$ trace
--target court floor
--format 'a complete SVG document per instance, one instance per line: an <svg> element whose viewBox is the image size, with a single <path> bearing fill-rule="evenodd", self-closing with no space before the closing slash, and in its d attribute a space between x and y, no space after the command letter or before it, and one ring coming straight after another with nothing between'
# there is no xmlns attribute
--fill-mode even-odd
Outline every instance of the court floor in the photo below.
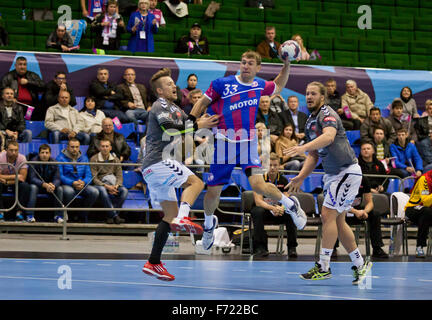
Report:
<svg viewBox="0 0 432 320"><path fill-rule="evenodd" d="M137 299L148 300L327 300L367 300L371 299L400 300L432 300L432 262L374 262L371 273L362 286L352 286L351 262L332 262L331 266L333 275L333 279L321 281L305 281L299 278L299 273L304 273L312 267L313 262L205 260L165 260L168 271L176 276L176 281L164 282L144 274L141 270L145 261L141 260L16 259L0 258L0 300L41 300L55 299L64 300L133 300Z"/></svg>

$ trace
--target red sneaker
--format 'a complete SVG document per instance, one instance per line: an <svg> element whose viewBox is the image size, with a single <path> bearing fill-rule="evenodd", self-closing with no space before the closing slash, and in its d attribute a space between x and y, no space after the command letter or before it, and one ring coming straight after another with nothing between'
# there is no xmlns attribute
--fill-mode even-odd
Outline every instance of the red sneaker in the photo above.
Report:
<svg viewBox="0 0 432 320"><path fill-rule="evenodd" d="M180 218L176 217L173 221L170 226L172 231L178 232L179 231L184 231L193 234L201 235L203 232L203 228L199 225L191 221L192 219L188 217Z"/></svg>
<svg viewBox="0 0 432 320"><path fill-rule="evenodd" d="M142 271L148 275L157 277L157 279L164 281L171 281L175 280L175 277L169 273L168 272L162 263L158 264L152 264L147 261L142 270Z"/></svg>

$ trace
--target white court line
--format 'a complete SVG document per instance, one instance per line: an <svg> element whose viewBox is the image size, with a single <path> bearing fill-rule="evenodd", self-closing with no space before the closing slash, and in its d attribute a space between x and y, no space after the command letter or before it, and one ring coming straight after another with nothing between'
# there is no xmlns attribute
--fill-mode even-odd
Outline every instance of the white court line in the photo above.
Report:
<svg viewBox="0 0 432 320"><path fill-rule="evenodd" d="M57 262L42 262L42 264L57 264Z"/></svg>
<svg viewBox="0 0 432 320"><path fill-rule="evenodd" d="M113 266L110 264L95 264L98 266Z"/></svg>
<svg viewBox="0 0 432 320"><path fill-rule="evenodd" d="M432 280L428 279L418 279L418 281L427 282L432 282Z"/></svg>
<svg viewBox="0 0 432 320"><path fill-rule="evenodd" d="M398 280L407 280L407 278L395 277L394 277L391 279Z"/></svg>
<svg viewBox="0 0 432 320"><path fill-rule="evenodd" d="M73 279L72 282L98 283L107 284L114 284L137 285L144 285L160 287L184 288L193 289L203 289L223 291L243 292L262 293L279 294L284 295L303 296L308 297L331 298L347 300L371 300L373 299L350 297L313 294L290 292L286 292L266 290L250 289L227 288L213 287L194 286L182 285L158 284L151 283L131 282L114 281L92 280L82 280ZM45 278L29 277L7 276L0 276L0 279L14 279L35 280L58 281L58 278Z"/></svg>
<svg viewBox="0 0 432 320"><path fill-rule="evenodd" d="M234 269L231 271L236 272L245 272L248 270L242 269Z"/></svg>
<svg viewBox="0 0 432 320"><path fill-rule="evenodd" d="M13 261L16 263L28 263L31 261Z"/></svg>
<svg viewBox="0 0 432 320"><path fill-rule="evenodd" d="M84 263L80 263L72 262L68 264L75 265L84 265Z"/></svg>
<svg viewBox="0 0 432 320"><path fill-rule="evenodd" d="M274 271L264 270L259 270L259 272L266 273L271 273Z"/></svg>
<svg viewBox="0 0 432 320"><path fill-rule="evenodd" d="M122 265L125 267L138 267L136 268L140 267L137 265Z"/></svg>
<svg viewBox="0 0 432 320"><path fill-rule="evenodd" d="M190 267L179 267L177 268L184 269L189 269L187 270L192 269L194 268Z"/></svg>

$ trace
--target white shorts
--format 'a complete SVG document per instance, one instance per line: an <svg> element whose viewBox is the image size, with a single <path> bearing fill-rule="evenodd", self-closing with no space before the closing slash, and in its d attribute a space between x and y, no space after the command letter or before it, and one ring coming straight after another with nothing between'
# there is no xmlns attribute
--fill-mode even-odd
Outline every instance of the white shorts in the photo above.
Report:
<svg viewBox="0 0 432 320"><path fill-rule="evenodd" d="M325 174L323 178L324 186L323 194L324 192L324 201L323 206L328 208L337 210L340 213L350 210L361 185L362 177L362 172L360 166L357 164L353 164L336 175Z"/></svg>
<svg viewBox="0 0 432 320"><path fill-rule="evenodd" d="M194 173L185 166L177 161L168 159L170 160L164 160L148 167L143 170L143 177L148 186L150 193L150 197L153 203L165 201L177 201L177 198L175 188L180 188L187 180L189 176L194 175Z"/></svg>

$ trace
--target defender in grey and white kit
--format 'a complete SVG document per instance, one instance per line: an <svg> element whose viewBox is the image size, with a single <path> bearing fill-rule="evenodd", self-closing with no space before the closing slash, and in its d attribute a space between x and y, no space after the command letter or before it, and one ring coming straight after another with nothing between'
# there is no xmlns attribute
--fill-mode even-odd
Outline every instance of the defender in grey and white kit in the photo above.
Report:
<svg viewBox="0 0 432 320"><path fill-rule="evenodd" d="M174 275L169 274L160 260L161 254L167 240L170 231L184 231L197 234L202 234L203 230L201 226L194 223L188 218L190 208L204 187L204 183L185 166L179 162L170 158L170 152L178 143L181 148L181 140L184 133L192 132L200 128L210 128L216 126L218 122L218 116L204 116L195 121L188 121L187 115L172 102L177 99L176 85L171 76L171 71L165 67L152 76L151 83L159 98L152 106L148 116L146 146L146 153L143 160L143 167L142 171L143 177L150 191L150 196L153 203L159 202L164 213L164 217L156 229L153 247L149 259L143 268L143 272L164 281L171 281L175 279ZM184 188L182 195L180 208L178 208L175 188Z"/></svg>
<svg viewBox="0 0 432 320"><path fill-rule="evenodd" d="M325 172L324 181L324 201L321 214L321 218L323 226L322 237L322 247L319 262L307 273L300 275L303 280L321 280L331 278L330 260L334 245L338 237L349 254L354 265L352 268L354 277L353 284L358 285L371 269L372 263L364 260L356 244L353 232L344 219L350 209L361 184L362 172L354 152L350 145L341 121L338 115L331 107L324 105L327 90L320 82L312 82L307 86L306 93L307 106L311 113L306 123L305 128L307 143L303 145L290 148L287 155L293 157L308 152L307 158L302 169L297 176L293 178L287 186L289 193L298 191L305 178L312 173L320 157Z"/></svg>

